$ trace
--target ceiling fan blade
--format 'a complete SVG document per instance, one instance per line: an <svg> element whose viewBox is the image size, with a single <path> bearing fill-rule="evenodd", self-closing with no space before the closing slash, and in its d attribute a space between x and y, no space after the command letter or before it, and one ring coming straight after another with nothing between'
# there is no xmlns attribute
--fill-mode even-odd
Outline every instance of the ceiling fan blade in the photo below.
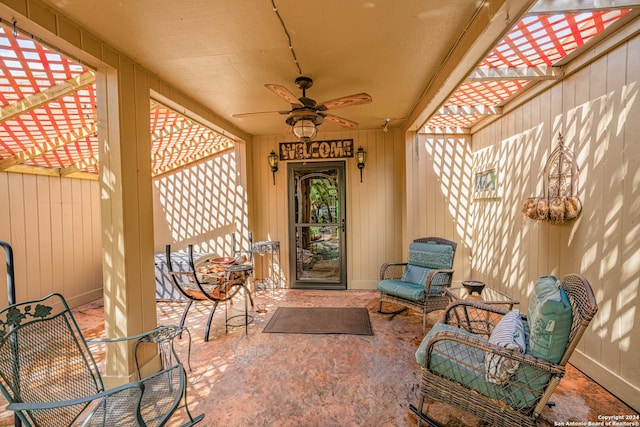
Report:
<svg viewBox="0 0 640 427"><path fill-rule="evenodd" d="M358 123L344 118L329 114L321 114L324 118L326 120L339 125L346 128L356 128L358 125Z"/></svg>
<svg viewBox="0 0 640 427"><path fill-rule="evenodd" d="M293 105L297 105L302 106L298 98L293 94L285 87L280 85L272 84L266 84L265 87L269 89L277 95L288 102Z"/></svg>
<svg viewBox="0 0 640 427"><path fill-rule="evenodd" d="M371 103L372 101L371 96L365 93L356 94L335 99L323 102L318 105L318 109L322 111L331 109L335 109L358 105Z"/></svg>
<svg viewBox="0 0 640 427"><path fill-rule="evenodd" d="M265 115L272 115L276 114L283 115L289 114L291 112L288 110L282 110L278 111L257 112L245 113L241 113L233 114L232 117L238 118Z"/></svg>

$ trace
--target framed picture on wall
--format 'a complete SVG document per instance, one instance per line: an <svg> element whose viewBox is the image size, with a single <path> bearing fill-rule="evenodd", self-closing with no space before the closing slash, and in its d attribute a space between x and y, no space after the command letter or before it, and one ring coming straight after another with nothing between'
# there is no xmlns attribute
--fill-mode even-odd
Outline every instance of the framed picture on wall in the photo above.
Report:
<svg viewBox="0 0 640 427"><path fill-rule="evenodd" d="M473 189L474 199L496 198L500 197L499 190L499 184L500 186L498 168L496 164L489 164L475 170L473 176Z"/></svg>

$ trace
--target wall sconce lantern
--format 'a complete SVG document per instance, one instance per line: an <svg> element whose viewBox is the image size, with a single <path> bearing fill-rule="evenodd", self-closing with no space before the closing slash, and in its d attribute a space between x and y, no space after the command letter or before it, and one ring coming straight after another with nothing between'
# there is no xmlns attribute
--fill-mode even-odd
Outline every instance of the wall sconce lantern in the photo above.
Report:
<svg viewBox="0 0 640 427"><path fill-rule="evenodd" d="M362 147L360 146L357 151L355 155L356 157L357 167L359 168L360 172L360 182L362 182L362 171L365 165L366 159L366 153Z"/></svg>
<svg viewBox="0 0 640 427"><path fill-rule="evenodd" d="M268 156L268 163L270 167L272 173L273 179L273 185L275 185L275 174L278 170L278 157L273 149Z"/></svg>

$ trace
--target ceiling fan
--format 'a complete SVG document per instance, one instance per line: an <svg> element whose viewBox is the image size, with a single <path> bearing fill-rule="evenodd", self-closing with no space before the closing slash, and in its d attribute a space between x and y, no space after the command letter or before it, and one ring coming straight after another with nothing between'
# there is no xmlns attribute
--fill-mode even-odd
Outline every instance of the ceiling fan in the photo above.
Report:
<svg viewBox="0 0 640 427"><path fill-rule="evenodd" d="M291 127L294 134L302 141L310 141L317 132L317 126L321 125L325 119L345 128L356 128L358 123L341 117L326 113L327 110L335 109L364 104L373 102L371 96L365 93L361 93L334 99L319 103L306 96L306 90L313 86L313 80L305 76L296 77L295 83L298 88L302 90L302 96L298 98L284 86L273 84L265 84L267 88L292 105L290 110L234 114L233 117L247 117L268 114L279 114L288 116L285 121Z"/></svg>

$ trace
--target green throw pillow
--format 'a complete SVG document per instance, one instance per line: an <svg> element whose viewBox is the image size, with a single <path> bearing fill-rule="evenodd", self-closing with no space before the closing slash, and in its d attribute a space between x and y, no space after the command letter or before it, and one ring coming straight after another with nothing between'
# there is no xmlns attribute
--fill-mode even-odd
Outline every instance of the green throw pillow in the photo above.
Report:
<svg viewBox="0 0 640 427"><path fill-rule="evenodd" d="M528 317L530 332L529 344L531 355L557 364L562 357L568 342L572 324L572 309L569 299L564 290L560 288L558 280L553 276L544 276L539 278L535 285L533 294L529 304Z"/></svg>

